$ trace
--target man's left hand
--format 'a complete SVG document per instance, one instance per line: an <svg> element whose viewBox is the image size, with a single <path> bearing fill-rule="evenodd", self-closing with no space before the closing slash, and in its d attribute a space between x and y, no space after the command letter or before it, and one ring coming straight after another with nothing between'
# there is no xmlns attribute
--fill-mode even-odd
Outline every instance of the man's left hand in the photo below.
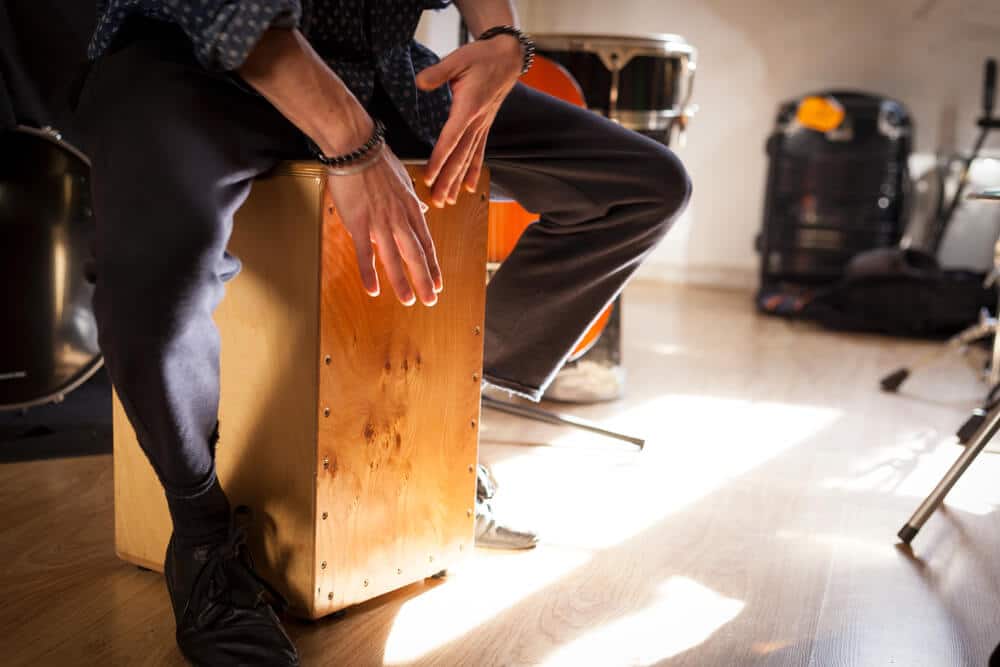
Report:
<svg viewBox="0 0 1000 667"><path fill-rule="evenodd" d="M463 185L471 192L475 190L483 163L487 136L502 102L518 80L522 67L522 50L517 38L507 35L500 35L491 39L473 42L459 48L437 64L424 70L417 76L416 83L422 90L431 90L450 82L453 95L453 102L449 118L440 135L425 170L425 182L432 190L431 202L441 208L445 201L454 204Z"/></svg>

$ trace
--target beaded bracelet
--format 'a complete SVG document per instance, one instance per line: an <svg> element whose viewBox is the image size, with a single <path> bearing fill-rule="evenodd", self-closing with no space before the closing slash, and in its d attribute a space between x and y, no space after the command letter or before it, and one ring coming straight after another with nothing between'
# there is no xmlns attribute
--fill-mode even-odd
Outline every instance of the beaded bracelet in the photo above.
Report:
<svg viewBox="0 0 1000 667"><path fill-rule="evenodd" d="M385 142L385 135L386 129L383 122L375 119L373 133L366 143L352 152L336 156L328 156L314 143L310 140L310 147L317 160L330 168L330 173L337 175L345 175L359 171L368 166L381 154L381 149Z"/></svg>
<svg viewBox="0 0 1000 667"><path fill-rule="evenodd" d="M483 32L478 38L479 41L489 39L502 34L507 34L515 37L521 43L523 59L521 75L527 73L533 65L536 49L534 42L529 36L514 26L508 25L503 25L490 28Z"/></svg>

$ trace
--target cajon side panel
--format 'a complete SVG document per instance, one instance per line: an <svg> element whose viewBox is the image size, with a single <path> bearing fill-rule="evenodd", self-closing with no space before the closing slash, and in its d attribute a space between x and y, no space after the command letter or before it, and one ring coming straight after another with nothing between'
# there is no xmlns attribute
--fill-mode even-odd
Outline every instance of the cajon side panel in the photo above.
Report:
<svg viewBox="0 0 1000 667"><path fill-rule="evenodd" d="M256 514L250 541L259 571L286 595L297 612L311 616L315 543L315 471L317 418L319 270L322 180L315 176L281 172L255 182L251 196L237 214L229 250L243 261L244 271L226 287L226 296L215 315L221 334L221 439L216 453L219 476L233 505L248 504ZM171 525L163 493L117 400L114 415L116 519L116 547L121 558L160 570Z"/></svg>
<svg viewBox="0 0 1000 667"><path fill-rule="evenodd" d="M113 397L113 455L115 506L115 546L118 557L146 568L162 571L166 545L170 535L171 524L163 492L150 464L139 446L132 427L115 391Z"/></svg>
<svg viewBox="0 0 1000 667"><path fill-rule="evenodd" d="M323 178L279 169L274 175L256 180L251 197L237 214L229 249L243 261L243 272L230 284L229 294L217 311L222 344L221 440L217 455L220 478L233 504L248 504L256 514L250 541L259 573L287 596L295 614L312 615L315 550L315 472L319 359L320 238Z"/></svg>
<svg viewBox="0 0 1000 667"><path fill-rule="evenodd" d="M445 287L434 307L400 305L380 264L381 296L368 297L361 286L353 244L331 209L323 231L323 283L320 352L332 358L320 373L320 410L329 407L330 415L319 420L318 511L321 517L317 539L318 559L328 564L317 572L317 609L324 615L424 578L454 564L471 551L482 366L488 190L488 176L485 172L475 195L463 191L457 205L426 212L442 269ZM417 167L410 167L420 198L430 201Z"/></svg>

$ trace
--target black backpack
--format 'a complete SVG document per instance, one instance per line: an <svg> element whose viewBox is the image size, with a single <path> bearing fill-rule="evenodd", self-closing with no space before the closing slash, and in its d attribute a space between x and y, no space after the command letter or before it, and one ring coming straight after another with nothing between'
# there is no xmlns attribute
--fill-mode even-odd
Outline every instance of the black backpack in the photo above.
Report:
<svg viewBox="0 0 1000 667"><path fill-rule="evenodd" d="M831 329L915 337L938 338L948 337L973 324L983 309L993 310L997 303L996 287L983 287L984 275L966 271L941 269L934 257L919 251L894 248L882 248L859 253L848 265L842 279L833 285L797 295L762 290L757 305L768 313L812 320Z"/></svg>

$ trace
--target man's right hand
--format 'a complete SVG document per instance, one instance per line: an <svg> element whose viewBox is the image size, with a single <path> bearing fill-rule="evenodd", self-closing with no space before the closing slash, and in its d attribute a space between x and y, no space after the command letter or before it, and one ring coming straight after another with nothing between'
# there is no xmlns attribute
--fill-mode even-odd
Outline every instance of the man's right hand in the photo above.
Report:
<svg viewBox="0 0 1000 667"><path fill-rule="evenodd" d="M443 283L433 243L410 177L399 161L386 146L375 164L361 172L349 175L328 177L328 187L337 210L355 245L362 283L371 296L379 295L379 280L375 269L373 243L398 299L406 305L413 305L417 299L429 306L434 305ZM371 134L374 123L341 79L322 61L298 30L269 29L262 36L239 69L241 76L329 155L345 154L363 144Z"/></svg>
<svg viewBox="0 0 1000 667"><path fill-rule="evenodd" d="M344 176L331 175L327 177L328 188L341 220L354 242L362 283L368 295L377 296L380 292L379 280L375 267L375 250L398 298L405 306L413 305L417 298L428 307L437 303L437 293L443 289L442 277L433 242L424 215L425 206L416 196L411 178L396 156L386 146L374 165L358 173Z"/></svg>

